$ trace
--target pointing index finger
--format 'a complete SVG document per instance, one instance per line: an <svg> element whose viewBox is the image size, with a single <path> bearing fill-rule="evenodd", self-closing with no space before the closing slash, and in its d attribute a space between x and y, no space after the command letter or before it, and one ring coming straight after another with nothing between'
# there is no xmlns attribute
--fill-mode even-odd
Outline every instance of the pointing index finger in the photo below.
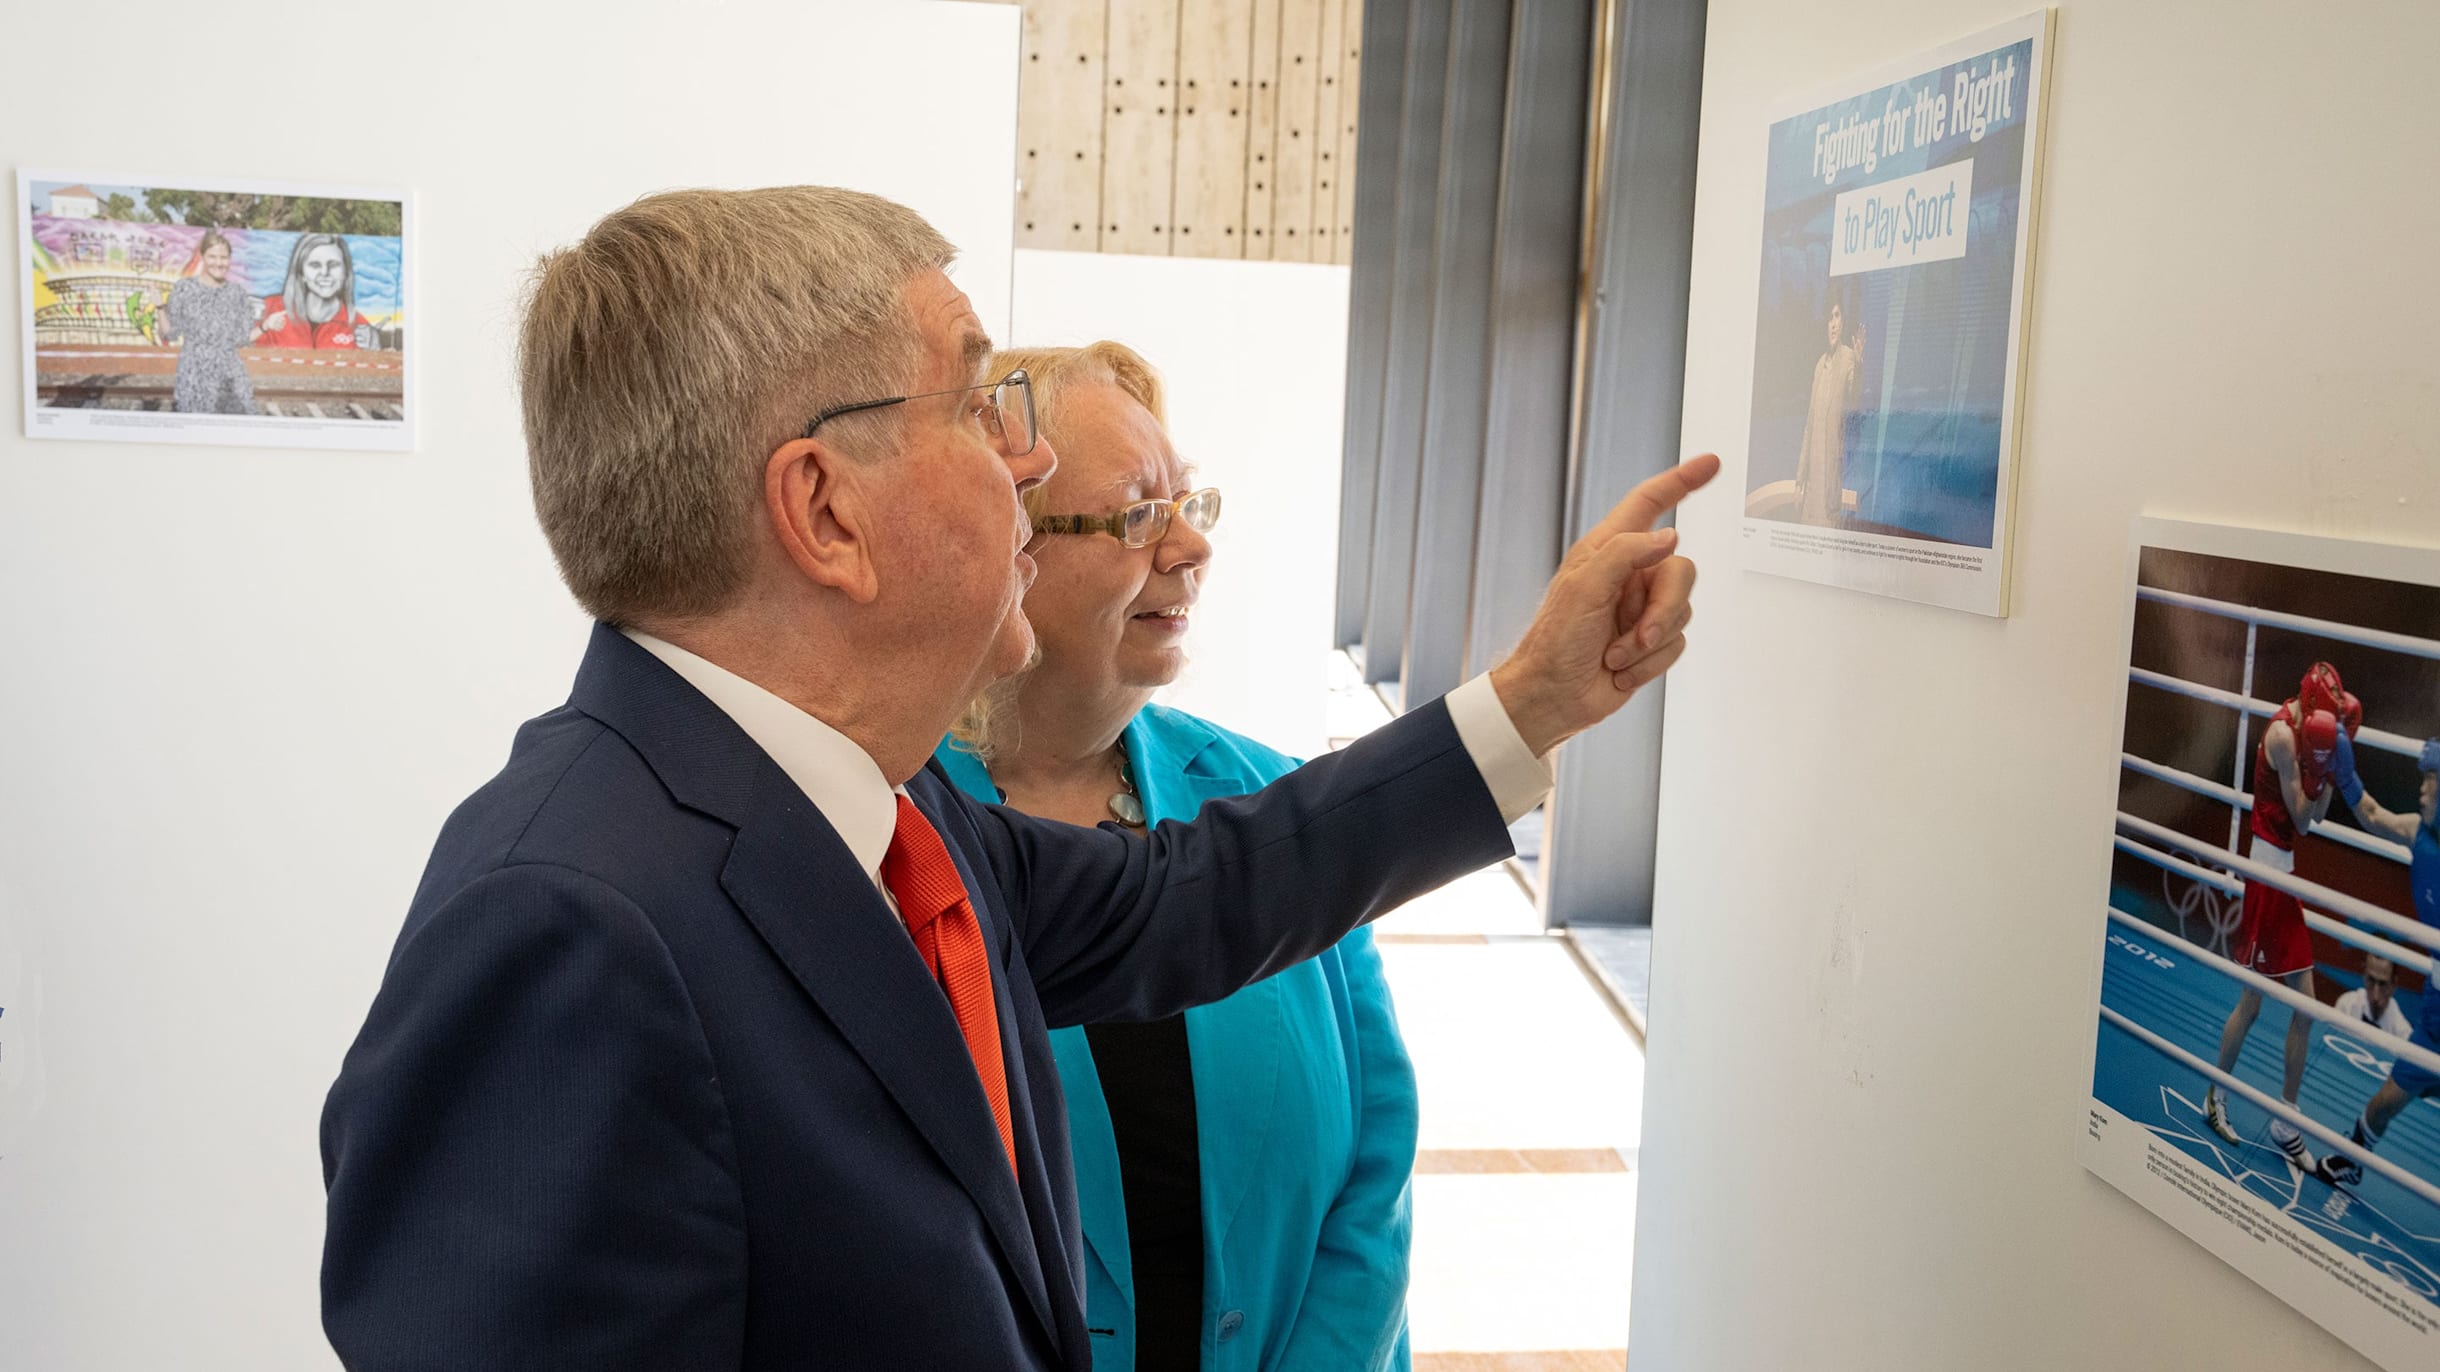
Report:
<svg viewBox="0 0 2440 1372"><path fill-rule="evenodd" d="M1587 537L1594 542L1603 542L1621 532L1647 532L1660 517L1712 480L1721 468L1720 458L1712 454L1701 454L1639 484L1604 516Z"/></svg>

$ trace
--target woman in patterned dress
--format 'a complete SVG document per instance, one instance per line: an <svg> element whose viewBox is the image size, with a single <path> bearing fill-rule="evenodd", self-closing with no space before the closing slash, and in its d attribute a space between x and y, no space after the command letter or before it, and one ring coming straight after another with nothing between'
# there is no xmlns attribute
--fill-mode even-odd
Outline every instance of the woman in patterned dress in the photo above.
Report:
<svg viewBox="0 0 2440 1372"><path fill-rule="evenodd" d="M207 231L199 247L200 274L179 280L171 289L163 311L162 341L178 343L180 350L174 381L173 409L180 413L257 414L251 383L237 349L250 344L255 334L258 302L229 278L231 250L227 240L215 231Z"/></svg>

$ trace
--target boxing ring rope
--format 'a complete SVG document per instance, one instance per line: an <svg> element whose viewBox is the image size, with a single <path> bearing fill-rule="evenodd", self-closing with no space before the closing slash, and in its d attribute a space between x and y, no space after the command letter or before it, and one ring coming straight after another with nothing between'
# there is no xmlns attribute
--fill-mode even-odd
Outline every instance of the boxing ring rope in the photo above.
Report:
<svg viewBox="0 0 2440 1372"><path fill-rule="evenodd" d="M2430 978L2436 961L2430 956L2307 909L2302 912L2308 926L2362 950L2379 954L2399 966L2411 968ZM2166 871L2241 898L2244 884L2238 879L2144 845L2120 835L2114 839L2115 848Z"/></svg>
<svg viewBox="0 0 2440 1372"><path fill-rule="evenodd" d="M2278 713L2283 705L2241 693L2204 685L2143 668L2129 667L2129 679L2133 682L2208 703L2220 705L2250 716L2268 718ZM2365 724L2351 737L2354 743L2411 758L2419 757L2422 741Z"/></svg>
<svg viewBox="0 0 2440 1372"><path fill-rule="evenodd" d="M2440 1204L2440 1189L2304 1114L2179 1047L2103 1004L2098 1007L2101 1018L2183 1065L2315 1138L2329 1151L2341 1152L2436 1206Z"/></svg>
<svg viewBox="0 0 2440 1372"><path fill-rule="evenodd" d="M2440 641L2366 628L2286 612L2263 609L2160 588L2138 586L2137 599L2183 607L2238 620L2253 625L2273 627L2345 643L2440 661Z"/></svg>
<svg viewBox="0 0 2440 1372"><path fill-rule="evenodd" d="M2253 802L2251 795L2221 783L2122 752L2121 763L2124 768L2251 813ZM2405 865L2411 864L2411 850L2405 846L2352 827L2331 823L2312 826L2309 834Z"/></svg>
<svg viewBox="0 0 2440 1372"><path fill-rule="evenodd" d="M2110 907L2108 911L2111 921L2142 932L2145 942L2176 948L2205 965L2290 1008L2334 1026L2378 1048L2440 1076L2440 1053L2390 1035L2376 1026L2341 1013L2314 998L2217 955L2132 914Z"/></svg>
<svg viewBox="0 0 2440 1372"><path fill-rule="evenodd" d="M2247 882L2262 884L2345 917L2353 923L2370 925L2428 948L2440 947L2440 929L2304 878L2279 871L2253 859L2198 841L2176 830L2120 811L2115 818L2119 828L2168 848L2186 850L2229 869Z"/></svg>

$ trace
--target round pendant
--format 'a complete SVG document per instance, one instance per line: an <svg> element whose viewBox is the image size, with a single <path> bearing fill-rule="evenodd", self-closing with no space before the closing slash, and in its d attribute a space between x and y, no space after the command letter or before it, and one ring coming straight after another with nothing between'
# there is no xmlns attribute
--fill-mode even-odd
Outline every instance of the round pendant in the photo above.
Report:
<svg viewBox="0 0 2440 1372"><path fill-rule="evenodd" d="M1108 809L1119 821L1130 826L1141 827L1145 824L1145 813L1139 799L1135 794L1122 791L1111 795L1107 803Z"/></svg>

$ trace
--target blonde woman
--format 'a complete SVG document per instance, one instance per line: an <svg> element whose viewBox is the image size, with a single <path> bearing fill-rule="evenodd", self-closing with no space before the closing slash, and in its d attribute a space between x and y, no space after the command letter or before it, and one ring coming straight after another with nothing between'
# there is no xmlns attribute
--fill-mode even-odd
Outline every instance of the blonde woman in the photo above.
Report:
<svg viewBox="0 0 2440 1372"><path fill-rule="evenodd" d="M1331 949L1223 1000L1162 1021L1056 1029L1051 1036L1065 1094L1087 1253L1087 1315L1095 1372L1205 1367L1348 1372L1408 1366L1404 1318L1417 1112L1413 1075L1370 933L1360 929ZM1059 467L1027 500L1039 573L1024 601L1040 647L1038 665L999 687L936 758L967 793L1040 816L1140 833L1167 820L1190 820L1206 802L1254 791L1295 767L1295 760L1203 719L1150 702L1186 665L1185 638L1209 562L1220 494L1194 487L1164 428L1161 380L1141 356L1115 342L1081 348L1016 350L994 357L987 374L1028 372Z"/></svg>

